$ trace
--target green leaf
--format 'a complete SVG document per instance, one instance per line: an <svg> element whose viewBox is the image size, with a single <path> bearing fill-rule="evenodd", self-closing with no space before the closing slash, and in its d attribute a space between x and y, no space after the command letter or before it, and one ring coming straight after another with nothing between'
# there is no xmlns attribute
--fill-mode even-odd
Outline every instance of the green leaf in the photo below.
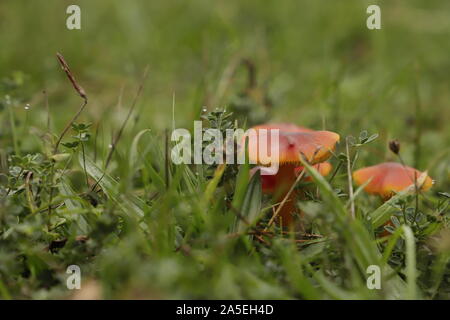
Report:
<svg viewBox="0 0 450 320"><path fill-rule="evenodd" d="M146 212L150 212L150 207L142 200L136 196L131 194L127 194L122 192L119 187L119 183L108 174L102 170L88 157L86 157L86 170L89 175L98 182L100 186L107 196L119 206L125 214L129 215L130 214L137 218L142 218ZM83 160L80 153L79 159L80 165L83 165Z"/></svg>
<svg viewBox="0 0 450 320"><path fill-rule="evenodd" d="M398 210L395 205L398 201L406 198L410 193L408 189L400 192L396 195L384 203L378 208L370 213L369 216L372 224L374 228L378 228L387 222L390 218L393 213Z"/></svg>
<svg viewBox="0 0 450 320"><path fill-rule="evenodd" d="M416 249L415 240L413 232L409 226L403 225L403 231L405 239L406 247L406 265L407 287L405 298L413 300L418 298L416 281L417 277L416 268Z"/></svg>
<svg viewBox="0 0 450 320"><path fill-rule="evenodd" d="M220 164L215 171L213 178L210 180L206 188L203 198L203 203L206 207L213 197L218 185L221 178L225 170L226 166L225 164Z"/></svg>
<svg viewBox="0 0 450 320"><path fill-rule="evenodd" d="M64 202L67 209L71 211L75 211L84 208L80 202L73 200L79 197L76 194L65 177L61 177L61 181L58 187L61 194L65 197ZM82 214L76 214L76 221L79 231L83 234L88 234L89 226L86 220Z"/></svg>
<svg viewBox="0 0 450 320"><path fill-rule="evenodd" d="M261 206L262 192L260 172L258 169L255 173L250 180L247 189L240 212L243 217L250 224L248 225L240 219L238 222L238 232L242 232L246 230L250 226L254 225L257 221L260 215L261 211Z"/></svg>
<svg viewBox="0 0 450 320"><path fill-rule="evenodd" d="M236 180L236 184L234 194L233 196L232 207L238 210L242 207L242 204L244 200L249 182L249 174L250 170L249 165L248 163L244 163L246 164L242 164L239 168L239 171Z"/></svg>
<svg viewBox="0 0 450 320"><path fill-rule="evenodd" d="M138 163L138 162L142 156L138 149L139 143L144 134L152 131L149 129L145 129L141 131L134 137L130 150L130 156L129 161L130 171L134 171Z"/></svg>

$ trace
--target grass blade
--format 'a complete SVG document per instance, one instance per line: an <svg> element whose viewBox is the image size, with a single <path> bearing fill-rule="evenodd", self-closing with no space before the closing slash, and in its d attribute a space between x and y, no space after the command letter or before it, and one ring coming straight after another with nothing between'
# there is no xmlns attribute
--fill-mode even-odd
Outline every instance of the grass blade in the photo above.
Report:
<svg viewBox="0 0 450 320"><path fill-rule="evenodd" d="M407 299L411 299L412 300L417 299L417 289L416 280L417 276L416 269L416 249L414 235L410 227L403 224L403 231L405 239L406 247L406 266L407 286L407 290L405 295Z"/></svg>
<svg viewBox="0 0 450 320"><path fill-rule="evenodd" d="M203 203L206 207L213 197L218 185L221 178L225 170L226 166L225 164L220 164L215 171L214 176L208 184L205 191L203 198Z"/></svg>
<svg viewBox="0 0 450 320"><path fill-rule="evenodd" d="M261 211L261 204L262 192L260 172L259 169L252 177L248 185L247 189L240 212L242 216L246 219L245 222L239 218L237 232L242 232L250 226L254 225L257 221L260 215ZM248 225L244 223L248 221Z"/></svg>
<svg viewBox="0 0 450 320"><path fill-rule="evenodd" d="M120 190L119 183L108 174L102 170L88 157L85 158L86 164L86 169L88 174L94 179L99 182L100 186L107 196L113 201L127 214L132 214L136 217L141 218L144 216L145 212L148 212L150 208L144 201L137 197L133 195L127 194L123 194ZM81 165L83 164L83 160L80 154L79 159Z"/></svg>
<svg viewBox="0 0 450 320"><path fill-rule="evenodd" d="M61 177L61 181L58 187L60 192L64 197L64 202L67 209L71 211L75 211L83 208L80 202L74 201L78 196L76 194L65 177ZM89 226L86 220L82 214L78 214L76 220L79 230L83 234L88 234L89 230Z"/></svg>

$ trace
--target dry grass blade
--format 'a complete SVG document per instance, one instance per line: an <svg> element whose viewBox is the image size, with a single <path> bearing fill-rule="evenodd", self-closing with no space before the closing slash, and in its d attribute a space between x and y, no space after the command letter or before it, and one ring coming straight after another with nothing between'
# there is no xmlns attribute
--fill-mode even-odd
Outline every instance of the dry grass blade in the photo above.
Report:
<svg viewBox="0 0 450 320"><path fill-rule="evenodd" d="M70 128L73 123L77 120L79 116L82 112L87 104L88 100L87 96L84 90L76 81L65 60L61 54L57 53L57 58L62 68L65 72L69 80L79 95L83 98L84 102L83 103L77 112L74 116L68 123L63 130L58 139L55 145L54 154L56 154L60 143L67 132Z"/></svg>
<svg viewBox="0 0 450 320"><path fill-rule="evenodd" d="M77 82L74 77L73 73L71 72L69 67L63 56L59 53L56 53L58 61L59 61L62 68L66 74L69 80L72 84L74 88L81 97L85 100L87 100L87 96L84 90Z"/></svg>

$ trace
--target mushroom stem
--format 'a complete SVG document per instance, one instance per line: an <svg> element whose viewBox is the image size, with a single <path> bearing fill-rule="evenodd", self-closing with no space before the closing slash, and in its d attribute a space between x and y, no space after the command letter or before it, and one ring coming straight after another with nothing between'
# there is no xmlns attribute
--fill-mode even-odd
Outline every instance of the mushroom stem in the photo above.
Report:
<svg viewBox="0 0 450 320"><path fill-rule="evenodd" d="M284 204L281 208L279 214L279 218L281 221L281 225L284 227L292 226L293 224L294 216L297 212L297 208L296 208L295 204L297 200L297 194L294 190L288 197L287 201ZM284 196L278 199L278 201L282 201L286 195L286 193Z"/></svg>
<svg viewBox="0 0 450 320"><path fill-rule="evenodd" d="M291 226L293 222L293 217L297 211L295 204L297 200L297 193L294 189L289 195L289 191L296 180L296 176L295 171L296 166L292 164L285 164L280 166L277 175L277 180L278 184L275 191L275 200L278 202L282 202L287 195L288 197L280 209L278 206L276 210L279 210L278 218L277 220L281 218L282 226Z"/></svg>

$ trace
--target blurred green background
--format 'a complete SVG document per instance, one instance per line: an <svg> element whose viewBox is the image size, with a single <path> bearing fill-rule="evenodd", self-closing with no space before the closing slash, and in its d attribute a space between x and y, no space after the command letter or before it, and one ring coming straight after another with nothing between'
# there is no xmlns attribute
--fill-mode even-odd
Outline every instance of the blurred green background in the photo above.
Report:
<svg viewBox="0 0 450 320"><path fill-rule="evenodd" d="M447 124L449 119L450 21L448 17L450 2L442 0L347 1L210 1L204 0L182 1L75 1L81 8L81 30L68 30L65 23L67 18L66 9L73 1L37 1L16 0L0 2L0 68L2 76L9 76L17 71L24 72L27 94L24 103L30 103L29 120L35 126L44 126L46 117L42 89L49 92L52 125L59 131L78 107L79 99L70 87L55 58L55 52L61 52L65 56L77 78L88 93L91 100L83 119L94 122L102 121L106 134L119 125L125 116L145 66L149 65L149 77L139 104L139 122L131 130L149 127L158 130L171 127L172 98L175 94L176 126L190 128L193 120L198 118L204 105L209 109L227 107L233 94L242 87L242 70L232 79L233 83L219 99L208 99L216 94L221 77L236 57L249 58L255 66L258 84L271 95L273 106L270 116L272 120L292 122L317 129L324 128L337 131L343 136L350 134L356 135L362 130L379 133L381 137L373 147L377 160L366 154L367 162L372 163L387 157L386 140L396 137L402 142L406 161L422 170L430 166L435 156L449 145L450 135ZM382 30L366 29L366 7L371 4L379 4L382 12ZM414 146L420 141L419 158L413 162ZM123 87L123 108L117 108L118 99ZM25 117L25 111L18 107L17 119ZM32 151L34 143L30 141L27 148Z"/></svg>

